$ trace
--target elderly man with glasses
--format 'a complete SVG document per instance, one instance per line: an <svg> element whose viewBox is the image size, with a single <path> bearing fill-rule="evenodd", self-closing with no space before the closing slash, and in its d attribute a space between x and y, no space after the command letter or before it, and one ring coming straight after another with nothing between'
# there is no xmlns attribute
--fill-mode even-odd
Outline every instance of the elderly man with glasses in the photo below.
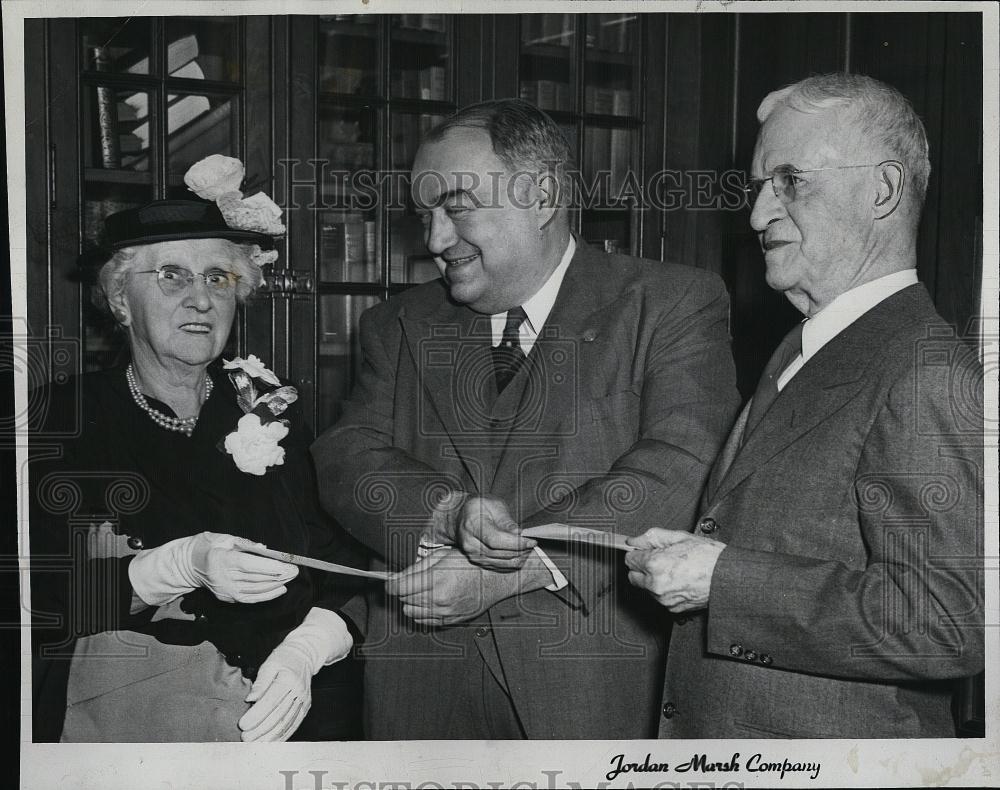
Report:
<svg viewBox="0 0 1000 790"><path fill-rule="evenodd" d="M760 129L747 191L771 289L780 290L805 317L779 346L735 426L710 476L693 534L656 528L628 541L637 549L627 555L631 583L645 589L676 616L666 667L660 736L685 738L794 737L878 738L955 736L951 707L955 684L983 667L982 561L982 371L975 354L940 317L916 274L916 235L930 168L924 127L905 98L888 85L860 75L837 74L813 77L768 95L757 109Z"/></svg>

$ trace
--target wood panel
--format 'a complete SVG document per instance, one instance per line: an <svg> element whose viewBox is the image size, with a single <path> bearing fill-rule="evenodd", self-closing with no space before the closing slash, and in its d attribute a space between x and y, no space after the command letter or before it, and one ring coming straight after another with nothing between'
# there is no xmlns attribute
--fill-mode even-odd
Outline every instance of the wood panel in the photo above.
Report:
<svg viewBox="0 0 1000 790"><path fill-rule="evenodd" d="M273 78L274 62L271 56L274 32L271 17L260 16L244 18L245 36L241 46L244 54L245 86L243 105L244 114L246 182L252 193L258 189L275 196L275 180L274 165L276 152L272 127L276 116L272 103L276 98ZM241 354L253 353L273 361L275 339L272 329L271 300L264 295L250 301L241 314Z"/></svg>
<svg viewBox="0 0 1000 790"><path fill-rule="evenodd" d="M665 166L680 204L664 211L664 258L720 272L724 231L728 221L727 210L701 205L719 197L722 174L731 167L731 145L733 121L733 81L737 17L731 15L691 15L673 14L668 16L666 41ZM702 182L710 185L708 195L700 195Z"/></svg>
<svg viewBox="0 0 1000 790"><path fill-rule="evenodd" d="M845 66L847 15L810 13L806 14L744 14L740 18L737 82L737 115L733 148L735 155L734 167L749 170L759 125L756 116L757 107L768 93L812 74L840 70ZM749 211L731 212L722 251L722 274L730 290L732 305L731 329L739 386L745 398L750 396L769 357L784 335L801 317L784 296L770 289L764 281L765 264L756 237L749 225Z"/></svg>
<svg viewBox="0 0 1000 790"><path fill-rule="evenodd" d="M288 18L287 34L282 37L281 55L275 59L276 68L280 62L281 73L276 72L276 81L284 76L288 91L278 96L284 123L276 138L276 150L296 165L284 169L286 200L287 245L277 265L282 268L315 271L317 256L317 206L320 199L315 190L320 177L313 164L319 157L316 109L318 48L316 19L312 17L294 16ZM295 381L305 410L315 426L315 400L316 330L319 320L319 301L317 297L275 296L272 301L273 318L278 339L275 355L276 368Z"/></svg>

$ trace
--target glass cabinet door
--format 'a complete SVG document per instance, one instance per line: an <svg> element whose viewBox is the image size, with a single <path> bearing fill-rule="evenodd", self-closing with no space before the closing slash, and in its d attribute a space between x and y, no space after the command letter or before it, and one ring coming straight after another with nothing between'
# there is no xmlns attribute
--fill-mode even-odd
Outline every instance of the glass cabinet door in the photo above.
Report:
<svg viewBox="0 0 1000 790"><path fill-rule="evenodd" d="M192 196L183 183L183 173L196 161L213 153L240 157L239 125L242 65L240 59L240 20L222 17L176 18L81 18L78 40L81 69L80 137L82 209L80 234L82 252L97 244L105 216L164 197L181 198ZM91 308L84 298L84 371L112 365L120 350L121 336L111 331L106 318Z"/></svg>
<svg viewBox="0 0 1000 790"><path fill-rule="evenodd" d="M335 421L353 383L360 359L357 341L358 318L363 310L414 284L440 276L424 246L423 229L409 202L408 177L421 137L455 109L455 83L453 18L444 14L346 15L319 16L317 47L317 127L316 154L319 162L321 206L316 218L316 369L315 424L319 430Z"/></svg>
<svg viewBox="0 0 1000 790"><path fill-rule="evenodd" d="M531 14L521 18L519 69L519 95L549 113L560 125L573 152L580 173L581 187L574 225L583 238L611 251L635 252L637 242L633 206L628 199L631 184L627 174L637 172L642 126L640 19L637 14Z"/></svg>

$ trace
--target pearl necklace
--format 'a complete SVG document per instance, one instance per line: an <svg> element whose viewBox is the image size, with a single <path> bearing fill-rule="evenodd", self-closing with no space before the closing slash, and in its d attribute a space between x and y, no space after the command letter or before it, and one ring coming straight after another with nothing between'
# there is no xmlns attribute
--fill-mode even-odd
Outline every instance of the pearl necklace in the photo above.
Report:
<svg viewBox="0 0 1000 790"><path fill-rule="evenodd" d="M134 402L158 425L167 430L183 433L190 437L198 420L197 416L186 418L172 417L164 414L151 406L140 390L136 380L133 367L130 362L126 370L127 383ZM206 375L205 391L203 403L208 400L213 388L212 378Z"/></svg>

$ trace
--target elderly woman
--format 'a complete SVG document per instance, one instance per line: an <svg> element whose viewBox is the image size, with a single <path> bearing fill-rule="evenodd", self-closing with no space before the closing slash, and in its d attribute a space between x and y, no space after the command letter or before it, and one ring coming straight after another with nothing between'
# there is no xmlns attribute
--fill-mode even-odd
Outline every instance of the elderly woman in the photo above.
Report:
<svg viewBox="0 0 1000 790"><path fill-rule="evenodd" d="M269 549L356 565L363 562L345 536L320 513L307 449L310 443L293 387L285 386L253 356L219 365L239 305L262 281L259 260L274 257L272 233L283 232L274 204L262 194L245 200L238 191L243 166L237 160L217 157L188 173L199 194L219 202L162 200L106 218L107 261L99 271L100 294L127 337L131 360L126 367L69 379L36 395L46 419L32 434L30 535L32 559L34 734L35 741L162 741L285 740L296 732L309 710L314 686L327 696L297 737L357 737L347 722L334 724L356 706L357 674L349 659L353 638L338 610L353 593L345 576L335 576L259 555Z"/></svg>

